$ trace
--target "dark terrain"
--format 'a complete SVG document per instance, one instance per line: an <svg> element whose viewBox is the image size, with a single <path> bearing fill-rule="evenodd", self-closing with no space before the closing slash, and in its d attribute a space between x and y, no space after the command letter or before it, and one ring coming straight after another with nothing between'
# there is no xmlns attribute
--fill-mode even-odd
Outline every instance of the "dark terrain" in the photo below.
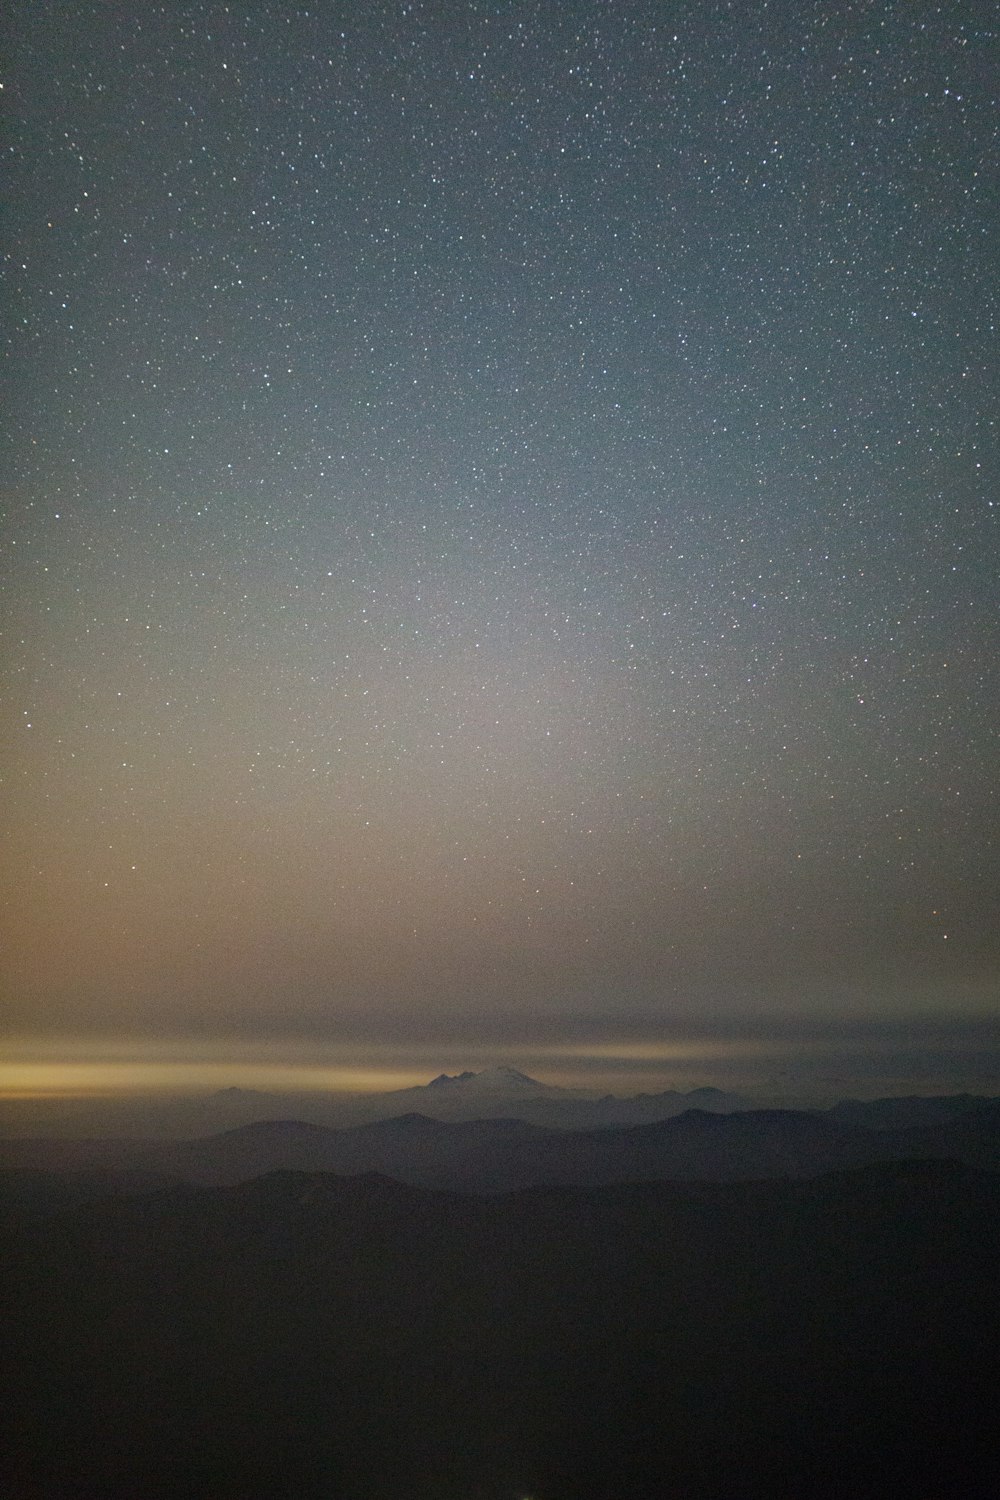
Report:
<svg viewBox="0 0 1000 1500"><path fill-rule="evenodd" d="M269 1496L345 1500L610 1500L618 1496L704 1500L887 1496L986 1500L1000 1491L994 1423L1000 1395L1000 1176L946 1160L872 1165L797 1181L628 1183L592 1188L546 1187L487 1197L427 1191L381 1177L281 1171L227 1188L180 1186L108 1195L108 1180L90 1180L93 1202L68 1202L71 1178L25 1179L3 1236L5 1303L2 1354L7 1432L0 1469L3 1494L24 1500L251 1500Z"/></svg>

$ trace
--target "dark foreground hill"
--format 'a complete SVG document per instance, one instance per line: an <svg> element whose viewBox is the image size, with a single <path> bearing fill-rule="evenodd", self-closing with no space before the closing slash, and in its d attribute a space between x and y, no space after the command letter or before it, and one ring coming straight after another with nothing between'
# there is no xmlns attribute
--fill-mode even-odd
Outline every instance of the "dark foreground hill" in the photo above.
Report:
<svg viewBox="0 0 1000 1500"><path fill-rule="evenodd" d="M1000 1492L994 1421L1000 1395L1000 1178L949 1162L893 1163L800 1181L537 1189L488 1198L429 1192L381 1178L283 1172L228 1188L178 1188L74 1206L3 1235L4 1337L1 1348L8 1432L0 1460L3 1494L52 1500L389 1500L618 1500L759 1500L900 1495L981 1500Z"/></svg>

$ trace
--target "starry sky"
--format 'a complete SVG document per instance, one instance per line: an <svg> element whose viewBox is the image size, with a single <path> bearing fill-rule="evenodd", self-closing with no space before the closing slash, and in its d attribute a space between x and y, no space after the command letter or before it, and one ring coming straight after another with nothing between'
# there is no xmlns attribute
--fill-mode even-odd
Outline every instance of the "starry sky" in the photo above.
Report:
<svg viewBox="0 0 1000 1500"><path fill-rule="evenodd" d="M10 1089L286 1081L326 1087L421 1081L440 1069L509 1061L551 1081L617 1087L873 1074L891 1086L988 1086L998 1078L998 537L996 419L998 28L992 4L754 0L738 3L571 0L126 5L17 0L7 25L3 573L3 983Z"/></svg>

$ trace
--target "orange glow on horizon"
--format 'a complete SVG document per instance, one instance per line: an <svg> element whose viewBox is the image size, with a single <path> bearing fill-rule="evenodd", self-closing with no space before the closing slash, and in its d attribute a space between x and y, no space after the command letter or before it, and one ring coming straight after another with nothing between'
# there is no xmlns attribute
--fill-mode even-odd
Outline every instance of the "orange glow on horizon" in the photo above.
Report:
<svg viewBox="0 0 1000 1500"><path fill-rule="evenodd" d="M231 1087L269 1091L354 1093L389 1091L428 1081L423 1071L352 1067L329 1067L258 1063L98 1061L86 1062L0 1062L0 1097L9 1099L35 1097L58 1098L83 1097L109 1097L122 1094L210 1092Z"/></svg>
<svg viewBox="0 0 1000 1500"><path fill-rule="evenodd" d="M254 1043L230 1038L58 1036L24 1036L10 1039L0 1064L0 1100L122 1098L129 1096L206 1094L232 1088L278 1093L365 1094L387 1092L425 1084L438 1074L480 1070L498 1065L515 1066L545 1085L601 1092L651 1090L707 1082L713 1060L752 1054L754 1046L708 1039L503 1048L463 1048L458 1042L441 1049L432 1046L367 1048L351 1043L336 1046L290 1038Z"/></svg>

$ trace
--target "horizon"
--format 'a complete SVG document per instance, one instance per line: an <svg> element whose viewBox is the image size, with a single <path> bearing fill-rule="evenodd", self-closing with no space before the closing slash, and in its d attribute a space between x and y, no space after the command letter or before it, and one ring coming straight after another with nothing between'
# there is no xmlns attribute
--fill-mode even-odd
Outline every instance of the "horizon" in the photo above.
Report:
<svg viewBox="0 0 1000 1500"><path fill-rule="evenodd" d="M654 1036L651 1022L617 1017L619 1037L609 1040L607 1022L575 1018L559 1026L546 1019L518 1044L480 1039L469 1043L336 1041L320 1036L270 1036L263 1040L199 1036L8 1036L0 1063L0 1133L24 1131L38 1114L101 1104L115 1111L158 1107L239 1090L288 1099L342 1101L426 1086L437 1077L511 1068L549 1087L622 1098L710 1087L766 1103L823 1108L841 1099L1000 1093L1000 1017L926 1015L893 1023L861 1017L821 1021L787 1016L757 1019L752 1032L744 1019Z"/></svg>
<svg viewBox="0 0 1000 1500"><path fill-rule="evenodd" d="M760 1068L760 1048L725 1048L723 1065L710 1066L708 1043L677 1046L652 1069L634 1055L604 1057L600 1067L582 1066L563 1053L547 1059L536 1050L516 1056L501 1049L493 1055L439 1052L442 1064L376 1067L365 1063L317 1065L191 1060L122 1061L119 1042L117 1060L0 1062L0 1102L16 1107L18 1103L103 1102L123 1105L230 1095L351 1099L425 1088L437 1082L514 1074L547 1088L583 1095L628 1098L639 1094L688 1093L704 1088L769 1102L784 1097L821 1104L842 1099L999 1092L1000 1084L987 1051L976 1068L965 1061L945 1072L940 1051L919 1053L901 1072L894 1039L874 1050L870 1034L863 1043L865 1067L859 1069L857 1050L845 1057L829 1040L826 1052L802 1057L802 1043L764 1059L773 1066ZM61 1054L74 1050L64 1042L54 1049ZM101 1053L90 1041L80 1050ZM984 1039L979 1027L974 1030L982 1047Z"/></svg>
<svg viewBox="0 0 1000 1500"><path fill-rule="evenodd" d="M423 1086L439 1076L509 1067L549 1086L620 1096L708 1087L755 1097L824 1103L840 1098L914 1094L989 1093L1000 1090L1000 1016L945 1016L925 1014L892 1022L860 1016L821 1020L789 1016L742 1018L670 1031L642 1017L615 1017L615 1036L605 1018L544 1018L524 1028L520 1042L497 1041L497 1032L517 1033L512 1018L491 1018L492 1036L465 1043L436 1040L337 1041L321 1035L268 1036L264 1039L196 1036L8 1034L0 1061L0 1102L16 1110L18 1101L106 1097L108 1101L217 1093L233 1087L277 1094L351 1096Z"/></svg>

